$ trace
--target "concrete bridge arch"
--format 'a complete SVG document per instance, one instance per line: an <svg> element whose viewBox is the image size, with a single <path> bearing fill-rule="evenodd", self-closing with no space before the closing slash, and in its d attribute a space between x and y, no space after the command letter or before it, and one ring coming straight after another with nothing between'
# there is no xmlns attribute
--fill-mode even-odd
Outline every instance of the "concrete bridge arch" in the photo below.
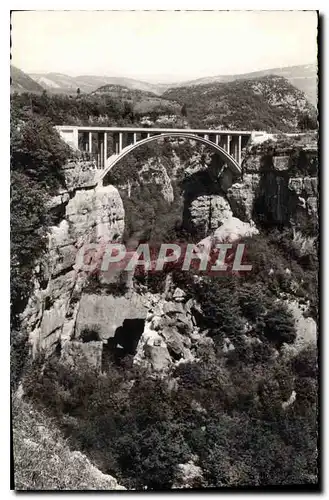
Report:
<svg viewBox="0 0 329 500"><path fill-rule="evenodd" d="M118 162L134 150L142 145L150 143L162 138L180 138L189 139L203 144L208 146L217 153L222 160L224 160L228 167L236 177L241 174L241 168L239 164L232 155L228 153L225 149L214 142L204 137L190 133L181 131L183 132L166 132L150 136L135 143L127 146L118 154L115 154L109 157L106 161L105 167L102 171L97 181L98 185L102 185L103 181L108 174Z"/></svg>

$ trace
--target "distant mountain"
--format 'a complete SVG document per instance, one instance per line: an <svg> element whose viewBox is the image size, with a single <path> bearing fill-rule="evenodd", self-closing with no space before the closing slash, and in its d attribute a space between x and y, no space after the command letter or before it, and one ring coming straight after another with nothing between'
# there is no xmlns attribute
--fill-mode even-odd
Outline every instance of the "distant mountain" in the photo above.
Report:
<svg viewBox="0 0 329 500"><path fill-rule="evenodd" d="M186 108L188 122L193 126L209 128L256 130L291 132L298 131L300 127L301 118L307 116L316 124L316 111L306 98L304 93L293 86L286 78L271 75L266 77L247 79L239 79L229 82L217 82L172 88L162 94L162 98L173 100Z"/></svg>
<svg viewBox="0 0 329 500"><path fill-rule="evenodd" d="M40 85L33 79L28 75L19 69L12 65L11 65L10 69L11 87L11 92L41 92L45 89Z"/></svg>
<svg viewBox="0 0 329 500"><path fill-rule="evenodd" d="M75 93L78 87L83 92L87 93L92 92L105 85L118 85L133 89L151 92L154 94L161 95L170 88L184 87L219 82L228 82L237 80L263 77L271 74L284 77L293 85L304 93L312 104L316 106L317 98L317 67L315 63L308 65L303 65L271 69L250 73L234 75L222 75L207 77L179 83L177 82L165 84L155 84L130 78L87 75L73 77L59 73L33 73L29 75L44 88L51 92L62 93Z"/></svg>
<svg viewBox="0 0 329 500"><path fill-rule="evenodd" d="M245 74L231 75L207 77L189 81L179 85L180 86L185 86L200 85L218 82L228 82L238 80L244 80L258 78L270 75L275 75L284 77L295 87L305 93L310 102L316 107L317 101L317 64L310 64L308 65L303 65L280 68L269 69Z"/></svg>
<svg viewBox="0 0 329 500"><path fill-rule="evenodd" d="M74 77L59 73L48 73L42 74L36 73L32 73L29 75L45 89L54 93L75 93L79 87L81 92L88 93L92 92L106 85L117 85L133 89L160 94L169 87L167 85L163 86L160 84L153 84L129 78L113 77L89 75L85 75Z"/></svg>

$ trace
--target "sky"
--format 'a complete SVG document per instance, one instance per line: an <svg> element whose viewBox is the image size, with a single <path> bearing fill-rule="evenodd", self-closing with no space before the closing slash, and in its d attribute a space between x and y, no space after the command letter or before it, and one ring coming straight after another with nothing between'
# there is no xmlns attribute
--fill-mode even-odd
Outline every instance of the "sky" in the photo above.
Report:
<svg viewBox="0 0 329 500"><path fill-rule="evenodd" d="M265 69L295 65L317 63L317 16L315 11L119 11L39 11L12 12L12 29L12 64L28 73L58 72L73 76L88 75L124 76L152 82L173 82L209 76L245 73Z"/></svg>

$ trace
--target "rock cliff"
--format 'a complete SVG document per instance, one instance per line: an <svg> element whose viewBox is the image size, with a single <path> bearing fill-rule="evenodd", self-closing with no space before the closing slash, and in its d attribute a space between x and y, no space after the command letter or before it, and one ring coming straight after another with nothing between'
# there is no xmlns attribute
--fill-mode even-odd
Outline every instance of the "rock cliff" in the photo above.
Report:
<svg viewBox="0 0 329 500"><path fill-rule="evenodd" d="M231 186L228 191L227 196L232 209L236 216L247 221L253 218L259 222L269 225L279 225L283 226L292 225L297 229L302 228L309 223L317 224L318 202L318 151L317 138L315 134L311 135L304 134L297 137L283 136L274 136L273 139L260 144L251 144L245 152L245 157L242 167L242 178Z"/></svg>
<svg viewBox="0 0 329 500"><path fill-rule="evenodd" d="M48 253L44 260L36 266L34 292L22 316L22 328L28 332L34 356L40 349L50 353L73 337L74 329L82 292L87 278L86 274L76 269L75 265L77 253L82 246L87 243L107 242L120 239L124 229L124 208L117 189L112 186L100 187L93 187L95 175L95 171L89 169L85 173L81 182L85 187L81 187L78 180L75 184L71 180L81 178L80 165L72 165L64 170L68 179L68 189L52 200L51 210L56 210L62 215L59 224L51 228L49 235Z"/></svg>
<svg viewBox="0 0 329 500"><path fill-rule="evenodd" d="M118 355L122 353L134 355L134 361L156 372L168 371L174 364L198 358L198 351L212 342L197 326L198 305L187 299L183 291L169 283L164 293L153 294L135 287L116 297L104 286L97 285L95 290L87 289L88 276L75 266L77 252L85 243L121 242L124 230L124 207L118 189L111 185L95 187L97 172L92 164L71 164L65 167L67 189L53 199L50 208L60 214L58 224L51 228L47 258L37 266L35 276L35 290L22 317L22 327L28 332L33 354L43 350L49 353L57 353L68 363L75 367L83 359L99 370L106 369L106 351L111 350ZM202 157L196 154L185 163L174 153L170 173L157 161L149 160L141 171L139 182L156 182L164 199L171 204L174 194L173 183L181 182L184 215L192 228L198 228L205 236L199 245L207 246L220 242L229 242L258 234L257 223L278 226L294 226L297 236L317 224L317 137L304 135L296 137L276 136L264 143L250 144L244 153L241 178L237 180L230 176L227 168L209 155ZM316 336L312 322L312 339Z"/></svg>

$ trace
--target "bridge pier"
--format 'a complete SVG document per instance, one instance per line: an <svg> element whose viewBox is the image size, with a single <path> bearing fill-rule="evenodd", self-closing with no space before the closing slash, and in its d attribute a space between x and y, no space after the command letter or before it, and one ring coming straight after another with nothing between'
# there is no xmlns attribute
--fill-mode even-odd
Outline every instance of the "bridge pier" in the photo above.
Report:
<svg viewBox="0 0 329 500"><path fill-rule="evenodd" d="M89 136L88 132L83 132L82 135L82 150L86 152L90 151L89 150L88 145L88 136Z"/></svg>
<svg viewBox="0 0 329 500"><path fill-rule="evenodd" d="M103 132L99 132L98 135L98 152L97 159L98 157L97 165L99 169L103 169L105 167L104 156L105 158L104 151L104 143L105 133Z"/></svg>
<svg viewBox="0 0 329 500"><path fill-rule="evenodd" d="M89 145L88 149L89 153L92 153L92 132L89 132Z"/></svg>
<svg viewBox="0 0 329 500"><path fill-rule="evenodd" d="M123 133L121 132L117 133L113 133L114 152L116 155L120 154L123 148Z"/></svg>
<svg viewBox="0 0 329 500"><path fill-rule="evenodd" d="M230 154L230 148L231 136L229 135L227 135L226 144L226 148L225 148L227 153Z"/></svg>
<svg viewBox="0 0 329 500"><path fill-rule="evenodd" d="M108 148L107 139L108 139L107 134L108 133L104 132L104 145L103 162L103 168L106 168L106 164L108 155L108 151L107 153Z"/></svg>
<svg viewBox="0 0 329 500"><path fill-rule="evenodd" d="M114 133L113 136L113 153L115 154L119 154L119 137L118 133Z"/></svg>
<svg viewBox="0 0 329 500"><path fill-rule="evenodd" d="M240 134L238 137L238 156L237 160L239 165L241 165L241 156L242 142L242 138Z"/></svg>
<svg viewBox="0 0 329 500"><path fill-rule="evenodd" d="M231 138L231 144L230 142L231 147L230 150L230 154L234 157L232 158L236 159L236 138L237 137L233 136Z"/></svg>
<svg viewBox="0 0 329 500"><path fill-rule="evenodd" d="M122 146L123 136L122 132L119 132L119 154L120 154L122 150Z"/></svg>

